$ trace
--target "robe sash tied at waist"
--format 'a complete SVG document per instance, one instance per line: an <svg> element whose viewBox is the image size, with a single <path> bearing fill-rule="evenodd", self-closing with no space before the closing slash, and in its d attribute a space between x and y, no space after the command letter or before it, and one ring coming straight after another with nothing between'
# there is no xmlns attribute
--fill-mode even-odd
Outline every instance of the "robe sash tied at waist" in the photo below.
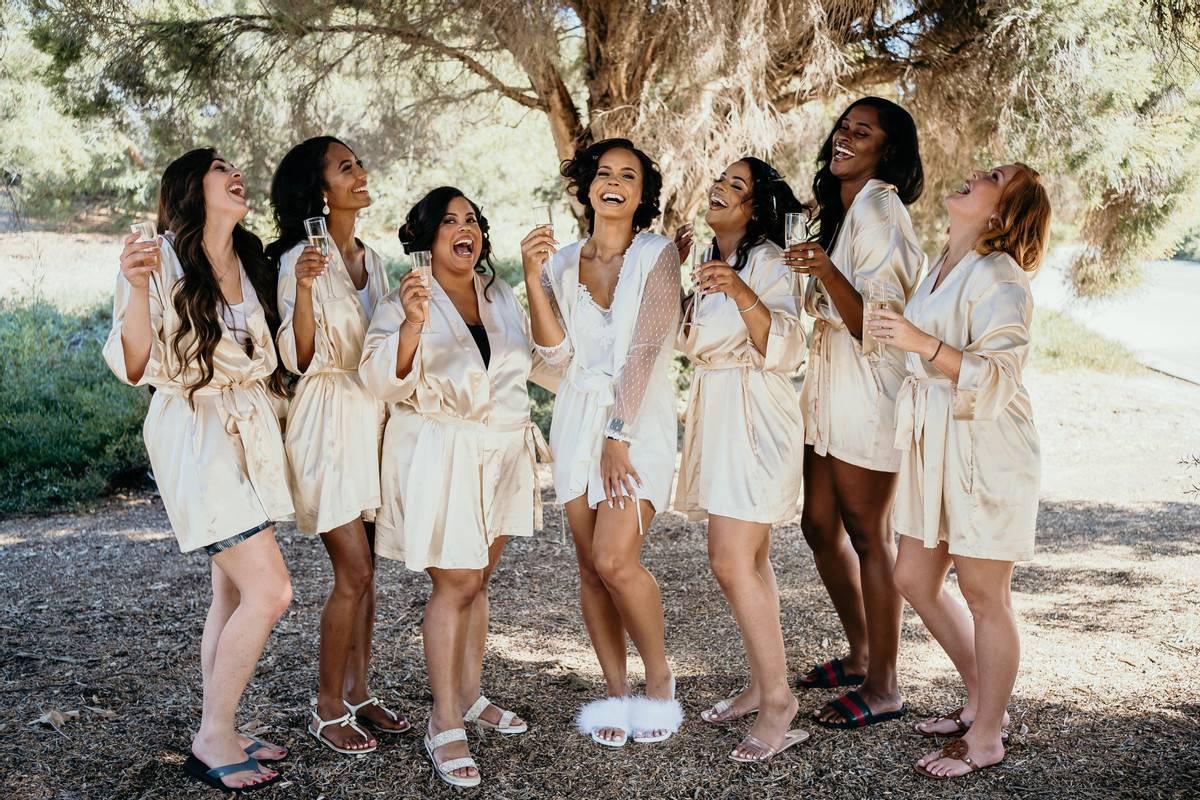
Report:
<svg viewBox="0 0 1200 800"><path fill-rule="evenodd" d="M524 445L532 471L534 484L534 528L541 529L543 521L542 501L537 469L538 462L549 463L551 459L550 450L540 430L532 420L506 424L490 424L442 413L420 414L426 424L419 435L411 456L414 464L426 465L430 471L445 457L453 458L453 454L427 432L432 424L468 432L474 436L476 451L470 461L482 465L479 475L482 525L489 547L494 538L489 530L489 514L495 499L494 493L501 480L496 472L502 465L500 460L492 456L505 448L489 442L489 434L510 434L520 432L524 434ZM427 470L414 468L409 472L405 493L407 499L404 520L406 535L423 542L433 540L436 515L435 503L412 502L424 491L423 480L429 474Z"/></svg>
<svg viewBox="0 0 1200 800"><path fill-rule="evenodd" d="M922 477L916 489L920 495L923 545L928 548L938 547L943 501L944 466L948 457L947 446L953 396L953 384L949 379L921 377L909 375L904 381L897 397L895 448L910 452L915 462L916 472Z"/></svg>

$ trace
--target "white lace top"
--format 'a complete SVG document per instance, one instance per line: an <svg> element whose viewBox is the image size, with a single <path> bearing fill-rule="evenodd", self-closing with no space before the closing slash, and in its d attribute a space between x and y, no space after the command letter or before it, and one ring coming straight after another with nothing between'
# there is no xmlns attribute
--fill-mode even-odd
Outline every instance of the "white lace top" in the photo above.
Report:
<svg viewBox="0 0 1200 800"><path fill-rule="evenodd" d="M579 335L576 347L575 358L579 360L584 369L600 371L612 376L612 350L614 343L613 321L611 308L603 308L596 302L585 285L581 283L579 287L578 328Z"/></svg>

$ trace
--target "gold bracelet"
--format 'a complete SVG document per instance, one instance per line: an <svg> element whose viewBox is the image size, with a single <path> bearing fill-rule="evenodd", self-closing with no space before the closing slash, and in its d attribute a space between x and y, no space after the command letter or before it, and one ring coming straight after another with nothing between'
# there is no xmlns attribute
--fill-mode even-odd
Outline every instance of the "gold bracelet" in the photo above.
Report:
<svg viewBox="0 0 1200 800"><path fill-rule="evenodd" d="M755 302L750 306L745 309L738 309L740 314L744 314L754 309L761 301L761 297L756 297Z"/></svg>

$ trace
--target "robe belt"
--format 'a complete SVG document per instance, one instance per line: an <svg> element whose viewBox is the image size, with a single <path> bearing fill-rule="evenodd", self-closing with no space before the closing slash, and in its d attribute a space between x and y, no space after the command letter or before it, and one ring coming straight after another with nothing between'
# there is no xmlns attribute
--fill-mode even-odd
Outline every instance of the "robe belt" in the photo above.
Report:
<svg viewBox="0 0 1200 800"><path fill-rule="evenodd" d="M273 448L282 454L282 443L277 431L274 438L257 417L256 408L250 392L256 389L266 392L263 380L258 378L239 383L233 383L218 387L209 384L194 391L195 397L219 397L226 416L224 427L226 433L239 439L242 445L247 471L247 476L252 488L269 517L286 516L286 510L292 506L286 476L263 456ZM197 422L198 409L192 408L193 450L198 453L203 446L200 426ZM187 398L188 392L185 387L173 385L158 386L158 391ZM273 481L268 479L272 471L279 473Z"/></svg>
<svg viewBox="0 0 1200 800"><path fill-rule="evenodd" d="M909 375L903 382L897 398L895 448L911 452L917 468L913 480L919 493L922 510L922 535L924 546L930 548L938 547L943 500L943 482L953 395L953 383L946 378L931 378Z"/></svg>
<svg viewBox="0 0 1200 800"><path fill-rule="evenodd" d="M550 450L539 428L531 419L510 423L497 424L467 419L443 413L422 413L421 417L426 421L476 434L480 438L477 443L479 459L482 465L486 448L482 438L488 434L524 433L524 445L533 475L534 527L539 530L543 524L543 509L537 469L539 458L545 463L551 462ZM432 539L432 529L434 522L431 504L411 502L424 490L422 482L425 474L419 467L410 470L405 495L406 501L405 527L414 526L428 539ZM485 535L490 546L492 539L488 531L488 515L494 500L495 482L486 480L481 468L480 473L480 486L482 502L481 516ZM416 456L423 444L419 441L414 451L414 465L429 462Z"/></svg>
<svg viewBox="0 0 1200 800"><path fill-rule="evenodd" d="M808 407L805 421L806 429L811 426L815 436L814 449L817 454L823 456L828 453L829 439L829 431L820 412L822 401L826 399L827 363L829 359L830 331L833 326L827 320L815 319L813 329L813 335L807 365L806 386L811 385L812 389L808 393Z"/></svg>

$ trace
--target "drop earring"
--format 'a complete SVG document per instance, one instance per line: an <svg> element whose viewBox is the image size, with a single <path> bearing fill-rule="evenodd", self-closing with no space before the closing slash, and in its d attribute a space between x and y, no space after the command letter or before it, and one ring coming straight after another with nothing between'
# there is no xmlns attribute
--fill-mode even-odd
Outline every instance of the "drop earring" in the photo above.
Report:
<svg viewBox="0 0 1200 800"><path fill-rule="evenodd" d="M322 208L322 214L328 216L330 213L330 206L329 208L327 197L323 195L323 202L324 204Z"/></svg>

